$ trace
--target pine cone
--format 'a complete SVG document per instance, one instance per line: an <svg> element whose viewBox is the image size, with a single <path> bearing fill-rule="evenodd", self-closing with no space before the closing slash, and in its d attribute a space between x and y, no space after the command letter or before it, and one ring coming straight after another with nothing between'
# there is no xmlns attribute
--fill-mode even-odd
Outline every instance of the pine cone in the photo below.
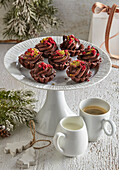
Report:
<svg viewBox="0 0 119 170"><path fill-rule="evenodd" d="M5 137L11 136L10 135L10 129L5 127L4 125L0 125L0 136L4 138Z"/></svg>

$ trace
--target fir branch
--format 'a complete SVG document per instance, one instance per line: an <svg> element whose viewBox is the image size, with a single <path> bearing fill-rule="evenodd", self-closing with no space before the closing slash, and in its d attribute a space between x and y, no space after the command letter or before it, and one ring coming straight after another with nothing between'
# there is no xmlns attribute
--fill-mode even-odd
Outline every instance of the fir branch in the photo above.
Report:
<svg viewBox="0 0 119 170"><path fill-rule="evenodd" d="M8 2L12 1L10 0L0 0L1 7L2 6L4 6L5 10L8 6Z"/></svg>
<svg viewBox="0 0 119 170"><path fill-rule="evenodd" d="M20 40L27 39L32 37L36 37L40 35L41 31L45 31L48 32L52 29L50 28L56 28L62 24L61 20L56 17L57 9L52 4L52 0L14 0L14 2L12 4L12 9L8 11L3 19L6 26L3 33L4 37L12 38L15 37L19 39Z"/></svg>
<svg viewBox="0 0 119 170"><path fill-rule="evenodd" d="M34 105L36 101L33 97L34 93L31 91L19 91L21 90L13 91L8 91L1 89L0 92L0 124L5 126L7 128L11 129L15 128L18 124L28 124L29 121L34 119L34 118L36 115L36 111L34 111Z"/></svg>

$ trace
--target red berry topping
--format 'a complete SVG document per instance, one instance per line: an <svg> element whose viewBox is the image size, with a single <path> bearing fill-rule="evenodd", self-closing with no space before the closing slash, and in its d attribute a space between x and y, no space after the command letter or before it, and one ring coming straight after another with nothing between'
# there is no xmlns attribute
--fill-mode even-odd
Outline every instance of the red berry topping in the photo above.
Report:
<svg viewBox="0 0 119 170"><path fill-rule="evenodd" d="M26 51L31 52L31 48Z"/></svg>
<svg viewBox="0 0 119 170"><path fill-rule="evenodd" d="M40 69L42 67L40 63L38 66Z"/></svg>
<svg viewBox="0 0 119 170"><path fill-rule="evenodd" d="M34 53L29 54L32 56L34 56Z"/></svg>
<svg viewBox="0 0 119 170"><path fill-rule="evenodd" d="M96 54L96 50L92 50L92 54L95 55Z"/></svg>
<svg viewBox="0 0 119 170"><path fill-rule="evenodd" d="M81 64L84 64L84 61L79 60Z"/></svg>
<svg viewBox="0 0 119 170"><path fill-rule="evenodd" d="M88 49L91 49L91 46L89 44Z"/></svg>
<svg viewBox="0 0 119 170"><path fill-rule="evenodd" d="M80 40L76 38L75 37L75 41L78 42Z"/></svg>
<svg viewBox="0 0 119 170"><path fill-rule="evenodd" d="M84 71L86 68L85 64L84 66L83 64L82 70Z"/></svg>
<svg viewBox="0 0 119 170"><path fill-rule="evenodd" d="M47 68L52 68L54 67L49 64L47 64L43 62L39 64L38 67L43 69L43 70Z"/></svg>
<svg viewBox="0 0 119 170"><path fill-rule="evenodd" d="M99 53L97 53L97 56L99 56Z"/></svg>
<svg viewBox="0 0 119 170"><path fill-rule="evenodd" d="M70 35L69 38L75 38L74 35Z"/></svg>
<svg viewBox="0 0 119 170"><path fill-rule="evenodd" d="M95 49L93 46L92 49Z"/></svg>
<svg viewBox="0 0 119 170"><path fill-rule="evenodd" d="M83 54L83 55L87 53L85 51L81 53Z"/></svg>
<svg viewBox="0 0 119 170"><path fill-rule="evenodd" d="M44 64L44 62L42 62L41 65L42 67Z"/></svg>

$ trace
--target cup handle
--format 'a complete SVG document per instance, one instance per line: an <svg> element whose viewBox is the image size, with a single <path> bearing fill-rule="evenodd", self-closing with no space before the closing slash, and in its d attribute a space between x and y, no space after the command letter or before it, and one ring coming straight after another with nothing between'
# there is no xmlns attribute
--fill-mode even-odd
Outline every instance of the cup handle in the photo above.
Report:
<svg viewBox="0 0 119 170"><path fill-rule="evenodd" d="M114 122L115 121L103 119L102 122L102 127L104 131L107 136L111 136L115 133L116 129L116 126ZM110 124L111 128L111 132L109 134L109 131L105 128L105 124L108 122Z"/></svg>
<svg viewBox="0 0 119 170"><path fill-rule="evenodd" d="M63 154L64 152L64 150L60 147L59 142L60 137L64 137L65 139L65 135L63 133L59 132L57 133L56 133L53 139L53 142L56 148L59 152Z"/></svg>

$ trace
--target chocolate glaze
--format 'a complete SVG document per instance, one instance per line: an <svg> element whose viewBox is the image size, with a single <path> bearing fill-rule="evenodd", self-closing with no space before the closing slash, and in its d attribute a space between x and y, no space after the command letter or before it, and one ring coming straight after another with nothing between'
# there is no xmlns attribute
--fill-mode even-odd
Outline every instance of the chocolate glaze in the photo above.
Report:
<svg viewBox="0 0 119 170"><path fill-rule="evenodd" d="M35 66L35 68L30 71L30 73L34 80L41 83L46 83L50 81L56 76L56 72L50 64L47 64L43 62L41 63L42 62L38 62Z"/></svg>
<svg viewBox="0 0 119 170"><path fill-rule="evenodd" d="M50 55L55 51L58 49L56 42L50 37L48 37L43 39L39 42L41 43L39 43L34 47L36 48L40 51L43 52L43 57L48 58L49 56Z"/></svg>
<svg viewBox="0 0 119 170"><path fill-rule="evenodd" d="M99 51L92 46L93 47L89 46L80 54L79 54L77 58L80 60L83 60L90 63L90 68L95 68L93 67L99 66L100 62L101 62L101 58L99 54Z"/></svg>
<svg viewBox="0 0 119 170"><path fill-rule="evenodd" d="M72 61L66 71L66 72L68 76L69 77L74 81L78 83L86 81L89 81L89 77L91 76L90 65L87 63L83 61L77 60L73 60L75 61Z"/></svg>
<svg viewBox="0 0 119 170"><path fill-rule="evenodd" d="M63 50L68 50L70 54L71 57L78 55L84 50L84 45L80 43L79 39L75 38L73 35L65 36L64 34L63 39L63 43L60 44L60 48Z"/></svg>
<svg viewBox="0 0 119 170"><path fill-rule="evenodd" d="M69 64L71 60L69 52L66 50L59 50L55 51L48 59L48 62L57 70L62 70L66 69Z"/></svg>
<svg viewBox="0 0 119 170"><path fill-rule="evenodd" d="M43 61L44 59L42 56L42 52L39 52L39 50L34 48L31 48L29 49L23 54L19 56L19 60L20 64L24 66L25 68L29 69L33 69L34 68L36 63L40 61ZM31 52L34 51L35 51L35 53Z"/></svg>

